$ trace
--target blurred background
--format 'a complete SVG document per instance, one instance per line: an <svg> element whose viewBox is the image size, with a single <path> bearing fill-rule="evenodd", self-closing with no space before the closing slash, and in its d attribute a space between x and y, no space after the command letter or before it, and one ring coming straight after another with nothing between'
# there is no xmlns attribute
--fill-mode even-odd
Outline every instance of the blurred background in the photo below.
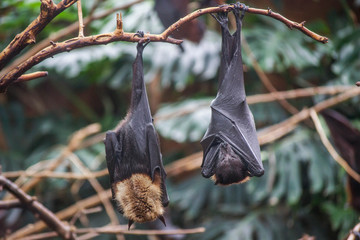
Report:
<svg viewBox="0 0 360 240"><path fill-rule="evenodd" d="M343 239L359 220L360 192L349 187L346 173L334 160L323 145L311 120L300 122L289 134L261 146L265 175L243 184L226 187L215 186L211 180L203 178L200 173L202 157L200 142L210 120L210 102L216 96L221 44L220 28L210 15L205 15L184 26L173 35L177 38L185 38L182 47L166 43L149 43L144 52L144 70L150 104L160 139L164 164L168 173L167 185L171 204L167 209L170 228L191 228L203 226L207 229L204 233L177 237L176 239L298 239L305 234L321 239ZM7 92L0 95L0 162L3 174L24 188L55 213L76 206L76 210L65 216L63 220L69 220L82 208L89 208L103 204L79 204L81 200L94 197L110 187L106 170L105 153L102 141L103 132L114 128L125 115L130 102L132 67L136 51L135 43L117 42L106 45L87 47L56 55L40 63L29 71L49 71L48 77L10 86ZM322 86L339 88L338 93L355 86L360 74L360 0L302 0L287 1L283 0L257 1L251 0L243 2L251 7L271 9L296 22L306 21L305 27L329 38L328 44L322 44L270 17L246 14L243 27L244 46L243 55L247 97L275 90L281 91ZM188 13L201 7L216 6L213 1L156 1L143 1L90 0L82 2L84 17L94 16L85 26L85 36L114 31L116 27L115 10L122 13L124 31L160 33L169 25ZM282 122L304 108L309 108L332 96L328 94L317 94L306 97L291 99L282 104L275 100L249 102L259 132L274 124ZM13 0L1 0L0 5L0 48L1 50L39 14L40 0L19 1ZM37 44L26 48L17 58L21 58L44 40L47 47L50 40L61 41L77 36L77 28L57 38L56 34L77 21L77 9L75 4L54 19L37 37ZM37 220L30 211L18 208L10 210L0 210L0 235L9 234ZM356 128L360 127L360 98L356 97L331 107L347 118L357 136ZM99 227L115 221L110 210L106 208L73 220L77 227ZM90 130L93 135L74 142L75 132L93 123L99 123L102 129ZM351 146L358 161L351 167L360 172L360 144ZM57 175L33 178L44 171L55 171ZM115 239L115 235L100 235L94 239ZM148 229L157 226L137 224L138 229ZM147 239L147 237L125 235L126 239ZM321 123L332 140L325 121L321 117ZM127 224L127 220L116 214L121 224ZM11 199L8 195L1 191L0 198ZM93 172L95 177L78 177ZM232 15L229 28L234 29Z"/></svg>

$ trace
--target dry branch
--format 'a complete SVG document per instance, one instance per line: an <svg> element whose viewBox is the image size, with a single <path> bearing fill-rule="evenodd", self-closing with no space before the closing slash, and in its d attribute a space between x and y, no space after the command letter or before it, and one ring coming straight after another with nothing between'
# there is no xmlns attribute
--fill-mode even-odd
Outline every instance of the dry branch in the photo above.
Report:
<svg viewBox="0 0 360 240"><path fill-rule="evenodd" d="M41 50L47 47L53 42L58 41L66 36L75 32L78 30L79 22L75 22L67 27L60 30L52 34L47 38L41 41L34 46L28 51L22 55L0 71L0 76L12 70L26 60ZM118 7L113 8L93 16L94 11L90 11L90 14L84 20L84 26L95 20L101 19L111 14L128 8L135 4L144 1L142 0L136 0L136 1L129 3L123 5ZM98 4L95 4L93 9L97 9L96 8Z"/></svg>
<svg viewBox="0 0 360 240"><path fill-rule="evenodd" d="M43 29L53 18L76 2L76 0L62 0L60 3L56 4L51 0L41 0L40 14L23 32L15 36L15 37L10 43L0 54L0 69L2 69L10 60L24 49L28 45L36 42L36 35L42 31Z"/></svg>
<svg viewBox="0 0 360 240"><path fill-rule="evenodd" d="M342 102L347 100L360 94L360 88L354 87L347 91L336 96L323 101L317 104L309 109L304 109L298 113L292 116L286 120L278 124L273 125L270 127L260 132L258 136L260 145L270 143L282 137L290 132L295 129L300 122L310 117L310 110L312 109L318 112Z"/></svg>
<svg viewBox="0 0 360 240"><path fill-rule="evenodd" d="M0 78L0 92L4 92L8 86L24 73L31 68L44 60L57 54L64 52L69 52L74 49L81 48L88 46L99 45L105 45L112 42L118 41L137 42L142 39L133 33L120 32L117 28L114 32L96 35L80 38L75 38L64 41L65 42L56 43L40 51L22 63L16 68L7 73ZM145 34L144 38L149 39L153 42L167 42L177 44L179 44L183 41L171 38L164 39L159 35L149 34Z"/></svg>
<svg viewBox="0 0 360 240"><path fill-rule="evenodd" d="M311 31L304 26L304 22L300 23L295 22L288 19L284 17L278 13L271 11L271 9L266 9L268 10L247 7L245 10L246 12L250 13L263 15L271 17L282 22L286 25L291 29L295 28L317 41L324 43L328 43L328 38L317 34ZM224 12L228 12L232 10L233 5L223 5L218 7L213 7L202 9L197 10L187 15L179 20L173 24L161 34L163 37L165 39L170 36L172 32L173 32L185 23L190 21L202 15L210 13ZM243 4L240 8L242 10L244 6Z"/></svg>
<svg viewBox="0 0 360 240"><path fill-rule="evenodd" d="M43 205L35 199L27 194L23 191L15 184L3 176L0 176L0 183L3 187L14 195L25 206L41 219L41 220L45 222L49 228L53 229L58 235L65 239L75 239L75 235L71 232L71 228L63 223L49 210Z"/></svg>
<svg viewBox="0 0 360 240"><path fill-rule="evenodd" d="M96 178L108 175L108 169L104 169L96 172L91 172L91 175L87 174L80 174L68 172L57 172L45 170L40 172L32 173L34 172L20 171L4 172L3 175L7 178L17 178L21 176L25 177L40 178L55 178L66 179L79 180L83 180L87 179L91 177L95 177Z"/></svg>
<svg viewBox="0 0 360 240"><path fill-rule="evenodd" d="M63 220L68 219L74 216L77 212L82 210L82 209L91 208L101 203L100 197L97 195L95 195L90 197L83 200L78 201L78 203L71 206L58 212L55 214L58 219ZM33 224L29 224L26 226L20 229L8 236L7 235L7 240L17 240L24 237L39 231L43 230L46 226L44 222L40 221L37 222ZM109 198L111 197L111 193L110 189L109 189L105 191L100 194L103 195ZM78 206L83 206L81 210Z"/></svg>
<svg viewBox="0 0 360 240"><path fill-rule="evenodd" d="M324 130L321 124L317 114L315 110L311 108L310 113L310 115L315 125L317 131L323 144L330 154L334 159L353 179L359 183L360 183L360 176L357 172L353 170L349 164L337 153L335 149L327 138Z"/></svg>
<svg viewBox="0 0 360 240"><path fill-rule="evenodd" d="M117 28L115 32L80 38L75 38L59 43L54 43L50 46L38 52L33 56L29 58L18 66L18 67L3 75L0 79L0 92L4 92L10 84L14 83L15 80L32 67L45 59L53 56L59 53L87 46L107 44L116 41L138 42L141 39L134 33L127 33L122 31L122 21L118 17ZM155 34L145 34L144 38L148 39L155 42L166 42L176 44L180 44L182 40L173 39L168 36L184 24L200 16L208 13L227 12L231 11L233 7L232 5L223 5L223 6L200 9L185 16L173 24L162 33L157 35ZM290 29L294 28L298 29L307 35L320 42L326 43L328 39L313 32L306 28L303 23L297 23L289 20L281 15L270 10L266 10L253 8L246 8L245 11L257 14L266 15L285 23ZM242 9L245 6L241 6Z"/></svg>
<svg viewBox="0 0 360 240"><path fill-rule="evenodd" d="M19 200L15 199L16 200L0 201L0 210L3 209L20 208L24 206Z"/></svg>
<svg viewBox="0 0 360 240"><path fill-rule="evenodd" d="M27 81L32 80L38 78L45 77L49 74L48 73L47 71L39 71L37 72L36 72L28 74L24 74L20 76L20 77L15 80L15 83Z"/></svg>

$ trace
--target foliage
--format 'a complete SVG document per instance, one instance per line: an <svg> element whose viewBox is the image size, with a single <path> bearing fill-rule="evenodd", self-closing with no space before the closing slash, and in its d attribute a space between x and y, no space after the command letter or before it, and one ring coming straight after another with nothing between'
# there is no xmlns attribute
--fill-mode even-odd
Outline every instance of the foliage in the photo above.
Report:
<svg viewBox="0 0 360 240"><path fill-rule="evenodd" d="M197 174L178 181L169 180L170 209L173 222L181 227L205 226L208 230L202 235L187 236L189 239L299 239L304 233L315 235L317 239L340 239L358 220L359 214L347 207L344 187L346 175L329 155L322 145L316 132L304 124L280 140L261 148L266 175L241 185L219 187ZM44 159L50 159L58 155L74 130L98 120L102 125L104 130L113 128L124 115L128 105L131 76L131 65L135 55L135 44L120 42L102 46L88 47L57 55L36 66L38 70L47 70L51 73L49 79L35 80L9 91L6 102L0 106L0 126L7 145L0 153L2 171L23 170ZM358 80L360 59L360 27L350 22L343 9L340 13L331 13L329 19L309 23L309 28L326 33L331 40L329 44L322 45L270 18L258 16L246 16L243 34L264 71L281 79L283 89L325 85L351 85ZM207 128L210 114L209 106L216 93L221 38L217 28L211 26L211 16L202 18L209 25L203 40L198 44L184 41L184 53L176 46L164 43L150 43L144 52L145 79L150 82L161 71L161 87L163 102L154 117L162 142L178 142L183 146L199 141ZM40 1L25 1L3 0L0 4L0 47L4 48L18 32L22 31L38 13ZM144 30L145 32L158 33L163 29L153 7L153 1L145 1L123 11L124 27L126 31ZM69 181L46 180L38 187L36 193L47 205L59 210L76 200L69 191L73 183ZM260 103L250 106L259 129L281 121L290 116L278 103ZM35 111L36 107L18 97L25 91L32 93L25 96L45 95L43 85L61 92L53 97L66 98L67 105L59 101L60 110ZM92 170L105 168L103 145L99 143L90 148L75 152L82 162ZM48 25L37 41L75 21L77 16L75 7L61 14ZM248 69L245 76L248 95L263 92L262 87L247 55L243 52L244 62ZM86 35L109 32L115 28L114 14L86 26ZM359 126L360 116L359 99L355 98L351 101L336 107ZM97 88L96 102L101 106L99 111L94 103L81 97L92 87ZM305 101L291 101L300 109L321 101L324 97L317 96ZM110 0L101 4L96 13L124 4L125 1ZM95 193L88 183L80 186L79 195L84 198ZM90 221L107 222L106 214L89 217ZM72 164L60 166L57 171L77 170ZM85 15L90 11L93 1L83 1ZM163 156L166 162L174 161L172 152ZM107 178L101 178L103 187L109 187ZM184 154L190 153L188 149L176 149ZM196 86L211 85L211 90ZM33 220L27 217L22 224ZM38 105L46 100L39 98Z"/></svg>

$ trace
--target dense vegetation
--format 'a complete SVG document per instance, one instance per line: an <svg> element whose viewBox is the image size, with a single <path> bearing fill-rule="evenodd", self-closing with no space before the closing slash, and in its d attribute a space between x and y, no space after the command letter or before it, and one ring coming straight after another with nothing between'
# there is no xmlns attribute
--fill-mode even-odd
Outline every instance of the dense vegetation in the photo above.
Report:
<svg viewBox="0 0 360 240"><path fill-rule="evenodd" d="M306 233L319 239L342 239L358 221L359 214L347 205L345 187L346 173L332 158L322 144L313 124L304 122L288 135L274 142L261 147L265 173L263 177L253 179L245 184L226 187L214 186L210 180L202 178L199 171L175 178L168 178L168 189L171 202L169 209L173 223L182 228L205 226L208 230L200 235L189 235L186 239L297 239ZM33 69L50 71L48 77L9 87L8 93L0 95L0 158L3 172L27 169L41 160L52 159L63 149L73 132L89 124L96 122L100 123L103 131L113 128L125 115L130 98L131 67L136 50L134 43L118 42L102 46L88 47L57 55L44 61ZM216 93L221 38L218 27L209 15L200 18L208 26L200 44L187 41L183 42L184 52L177 46L166 43L150 43L144 52L145 78L149 85L149 96L161 142L165 165L201 150L199 142L207 127L210 115L209 105ZM291 31L283 24L268 17L246 14L243 34L261 67L279 90L318 86L347 85L354 86L360 74L360 23L352 18L350 7L343 0L340 8L326 12L326 18L309 21L307 27L328 37L330 41L326 44L318 43L297 31ZM89 197L95 193L88 182L78 183L78 192L74 195L74 181L58 179L45 179L30 192L54 212L73 204L76 199ZM38 15L40 1L27 1L2 0L0 4L0 49L2 49ZM153 1L143 1L123 11L124 29L129 32L140 30L158 34L164 29L153 9ZM258 131L292 116L276 102L251 104ZM99 143L75 152L80 160L93 171L106 168L103 143ZM76 21L77 13L75 6L65 11L49 24L38 37L37 42ZM246 68L245 79L247 96L267 92L253 68L249 57L243 50L243 56ZM10 214L0 216L0 225L17 228L35 220L27 211L12 210ZM349 118L355 127L360 127L360 99L356 97L334 107ZM85 28L86 35L110 32L115 28L115 18L113 14L93 22ZM313 105L328 97L322 95L288 101L299 110ZM90 227L97 222L105 223L109 221L105 211L89 216ZM100 4L96 12L101 12L125 3L114 0L108 0ZM73 165L64 163L56 171L78 171ZM94 1L83 1L84 17L88 14ZM98 178L104 188L109 188L108 176ZM282 13L281 1L273 1L276 7L272 10ZM122 224L127 222L119 215ZM174 114L183 111L187 114Z"/></svg>

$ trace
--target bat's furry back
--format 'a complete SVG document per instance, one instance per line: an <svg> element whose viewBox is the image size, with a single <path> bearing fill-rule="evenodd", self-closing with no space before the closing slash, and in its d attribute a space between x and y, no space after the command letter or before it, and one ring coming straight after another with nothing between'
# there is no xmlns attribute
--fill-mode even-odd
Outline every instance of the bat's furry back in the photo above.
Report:
<svg viewBox="0 0 360 240"><path fill-rule="evenodd" d="M163 215L164 211L161 199L162 193L159 179L152 181L148 175L142 174L134 174L129 178L119 182L114 183L112 187L114 194L114 199L117 202L118 206L123 213L125 217L132 221L142 223L156 220L158 217Z"/></svg>

